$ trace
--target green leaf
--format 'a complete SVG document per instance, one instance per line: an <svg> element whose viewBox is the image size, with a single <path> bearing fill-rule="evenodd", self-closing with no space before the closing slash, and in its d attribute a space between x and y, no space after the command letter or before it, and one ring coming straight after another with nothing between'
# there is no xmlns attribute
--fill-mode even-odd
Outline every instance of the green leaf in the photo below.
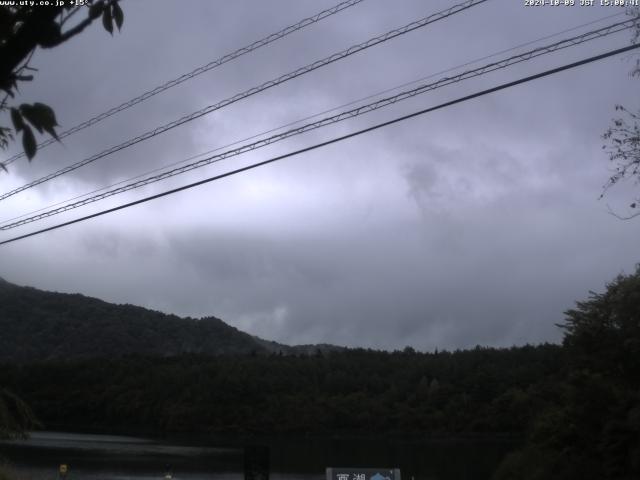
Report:
<svg viewBox="0 0 640 480"><path fill-rule="evenodd" d="M19 111L15 108L11 108L11 117L14 127L16 131L17 132L21 131L24 127L25 125L21 115Z"/></svg>
<svg viewBox="0 0 640 480"><path fill-rule="evenodd" d="M35 110L33 106L28 104L22 104L20 107L20 112L25 119L29 121L39 132L39 133L43 133L43 128L38 114Z"/></svg>
<svg viewBox="0 0 640 480"><path fill-rule="evenodd" d="M32 129L28 125L24 125L24 131L22 141L24 150L26 155L29 161L35 156L37 148L35 138Z"/></svg>
<svg viewBox="0 0 640 480"><path fill-rule="evenodd" d="M95 20L97 18L102 14L104 6L104 3L101 1L91 5L89 8L89 17L91 20Z"/></svg>
<svg viewBox="0 0 640 480"><path fill-rule="evenodd" d="M53 127L43 126L44 130L52 136L55 140L59 142L60 140L58 136Z"/></svg>
<svg viewBox="0 0 640 480"><path fill-rule="evenodd" d="M122 10L118 2L116 0L112 5L112 12L118 31L120 31L123 23L124 15Z"/></svg>
<svg viewBox="0 0 640 480"><path fill-rule="evenodd" d="M37 114L40 119L43 129L47 132L57 140L60 141L54 129L58 124L53 109L47 105L42 103L37 102L32 105Z"/></svg>
<svg viewBox="0 0 640 480"><path fill-rule="evenodd" d="M111 13L111 11L107 8L106 7L103 11L102 18L102 22L105 29L106 30L111 34L113 34L113 19Z"/></svg>
<svg viewBox="0 0 640 480"><path fill-rule="evenodd" d="M37 40L38 44L44 48L50 48L55 46L59 44L61 40L61 31L60 27L57 23L53 22L54 23L45 23L39 26L38 35Z"/></svg>
<svg viewBox="0 0 640 480"><path fill-rule="evenodd" d="M57 140L59 140L55 131L54 127L58 125L53 109L47 105L42 103L37 102L32 105L24 104L20 105L20 110L23 116L42 134L43 130L47 132Z"/></svg>

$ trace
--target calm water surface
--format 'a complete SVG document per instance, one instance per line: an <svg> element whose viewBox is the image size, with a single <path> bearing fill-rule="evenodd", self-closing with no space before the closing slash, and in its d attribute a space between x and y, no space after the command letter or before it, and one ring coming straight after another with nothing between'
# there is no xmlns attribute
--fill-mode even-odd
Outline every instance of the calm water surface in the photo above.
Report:
<svg viewBox="0 0 640 480"><path fill-rule="evenodd" d="M34 432L27 441L0 442L0 456L9 461L21 480L56 480L58 465L64 463L69 465L68 480L163 480L167 465L171 466L174 480L243 480L244 440L228 438L195 442L191 440L161 440L128 436L96 435L55 432ZM262 438L250 440L252 445L270 446L271 479L276 480L323 480L325 467L401 467L403 480L481 480L489 480L492 473L505 455L518 445L508 439L426 440L319 438Z"/></svg>

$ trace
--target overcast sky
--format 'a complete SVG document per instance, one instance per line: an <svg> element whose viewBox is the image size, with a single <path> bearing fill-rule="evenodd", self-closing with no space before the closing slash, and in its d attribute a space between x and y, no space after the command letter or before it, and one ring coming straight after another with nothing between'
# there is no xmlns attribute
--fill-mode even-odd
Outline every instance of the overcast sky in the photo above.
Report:
<svg viewBox="0 0 640 480"><path fill-rule="evenodd" d="M628 184L598 200L611 169L600 138L613 116L616 102L638 109L640 81L629 76L633 58L619 56L447 108L271 165L106 216L0 247L0 276L14 283L63 292L76 292L118 303L129 303L184 316L215 316L251 334L290 344L326 342L343 345L391 349L409 345L421 350L464 348L476 345L506 346L560 340L563 312L639 262L640 220L622 222L607 212L607 204L622 213L636 186ZM0 203L0 221L34 210L358 99L624 10L617 7L526 7L523 0L493 0L276 87ZM111 38L98 23L60 48L37 52L31 64L38 69L35 81L22 87L19 102L45 101L55 109L62 130L338 2L337 0L199 1L136 0L121 3L126 16L123 30ZM365 0L361 4L185 83L39 152L33 162L17 161L0 178L0 190L4 192L189 113L384 32L455 4L455 0ZM68 220L280 154L536 72L629 44L632 34L625 32L429 93L381 111L308 134L0 235L1 240ZM541 45L622 19L623 15L536 44Z"/></svg>

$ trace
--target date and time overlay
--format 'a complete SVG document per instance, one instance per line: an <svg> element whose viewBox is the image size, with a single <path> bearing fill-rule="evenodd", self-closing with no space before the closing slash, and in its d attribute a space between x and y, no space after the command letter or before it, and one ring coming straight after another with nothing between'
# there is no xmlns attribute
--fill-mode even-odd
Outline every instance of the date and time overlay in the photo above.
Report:
<svg viewBox="0 0 640 480"><path fill-rule="evenodd" d="M594 6L617 7L625 7L627 8L640 7L640 0L524 0L524 6L531 7L541 6L560 7L564 6L567 7L575 6L590 7Z"/></svg>
<svg viewBox="0 0 640 480"><path fill-rule="evenodd" d="M590 7L594 6L617 7L625 7L627 8L640 7L640 0L522 0L525 7L570 7L575 6ZM86 0L2 0L0 5L17 6L82 6L87 4Z"/></svg>

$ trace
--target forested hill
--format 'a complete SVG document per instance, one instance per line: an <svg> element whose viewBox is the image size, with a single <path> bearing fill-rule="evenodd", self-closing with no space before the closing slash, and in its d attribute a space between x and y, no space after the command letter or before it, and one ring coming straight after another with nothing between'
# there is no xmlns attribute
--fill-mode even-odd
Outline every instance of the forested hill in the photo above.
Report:
<svg viewBox="0 0 640 480"><path fill-rule="evenodd" d="M275 351L278 345L245 335L214 318L198 321L174 317L131 306L118 306L81 296L49 293L4 283L0 285L0 390L6 398L22 398L48 428L95 430L109 429L195 433L274 433L399 435L518 434L527 438L521 449L505 458L494 480L591 480L640 478L640 264L632 275L620 275L601 293L594 293L565 312L563 344L418 353L411 349L389 352L348 349L328 354L300 355L250 355L251 351ZM78 360L19 363L6 360L73 357ZM85 358L110 352L146 354L114 358ZM207 351L242 354L210 356ZM177 354L191 351L205 354Z"/></svg>
<svg viewBox="0 0 640 480"><path fill-rule="evenodd" d="M228 325L218 318L210 317L199 319L183 318L131 305L116 305L78 294L63 294L14 285L0 278L0 361L23 362L62 359L79 359L93 357L114 357L135 354L155 356L172 356L188 353L212 355L231 354L264 353L281 350L288 354L298 349L255 338Z"/></svg>

